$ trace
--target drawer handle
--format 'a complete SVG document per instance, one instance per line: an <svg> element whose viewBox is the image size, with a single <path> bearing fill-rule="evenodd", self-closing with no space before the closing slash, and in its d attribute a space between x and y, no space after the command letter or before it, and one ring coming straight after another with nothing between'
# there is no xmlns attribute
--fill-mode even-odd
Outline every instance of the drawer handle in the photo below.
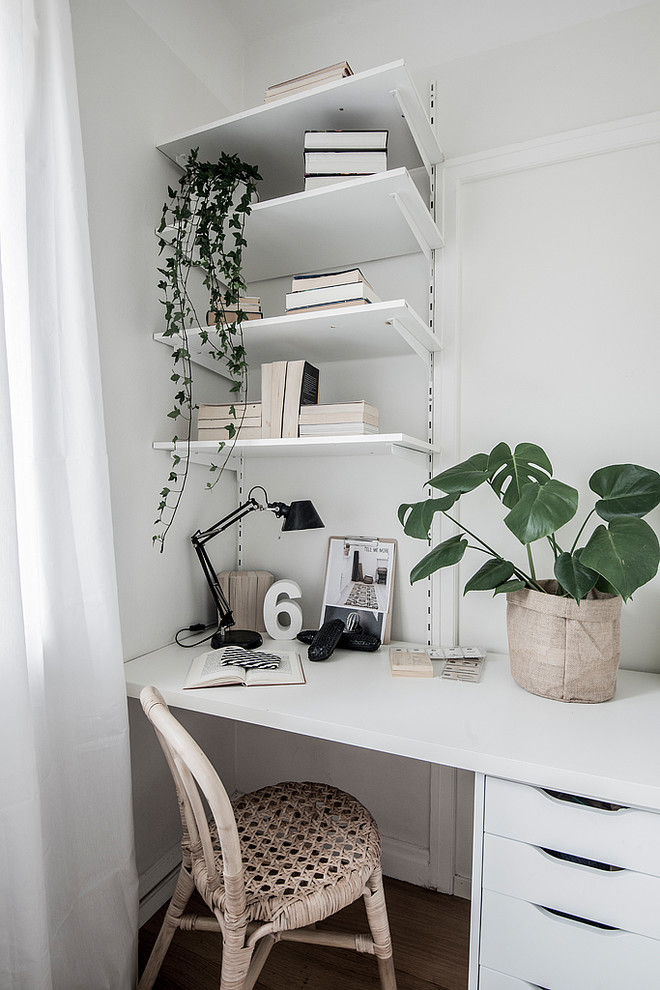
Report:
<svg viewBox="0 0 660 990"><path fill-rule="evenodd" d="M622 930L613 926L598 922L568 913L540 905L537 905L538 909L556 917L581 924L608 932L621 932Z"/></svg>
<svg viewBox="0 0 660 990"><path fill-rule="evenodd" d="M630 810L624 806L618 805L612 803L557 791L543 788L543 793L557 800L565 802L614 813L627 810Z"/></svg>
<svg viewBox="0 0 660 990"><path fill-rule="evenodd" d="M624 868L562 852L543 847L539 847L545 853L553 858L606 872L624 872Z"/></svg>

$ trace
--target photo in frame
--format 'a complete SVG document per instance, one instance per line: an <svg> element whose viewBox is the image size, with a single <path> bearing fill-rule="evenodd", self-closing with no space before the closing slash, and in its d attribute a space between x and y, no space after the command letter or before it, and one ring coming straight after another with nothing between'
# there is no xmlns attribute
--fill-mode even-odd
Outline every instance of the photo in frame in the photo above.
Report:
<svg viewBox="0 0 660 990"><path fill-rule="evenodd" d="M396 540L359 537L330 537L329 542L320 625L331 619L339 618L343 620L348 630L360 628L363 632L375 635L384 643L389 642L391 621L396 549Z"/></svg>

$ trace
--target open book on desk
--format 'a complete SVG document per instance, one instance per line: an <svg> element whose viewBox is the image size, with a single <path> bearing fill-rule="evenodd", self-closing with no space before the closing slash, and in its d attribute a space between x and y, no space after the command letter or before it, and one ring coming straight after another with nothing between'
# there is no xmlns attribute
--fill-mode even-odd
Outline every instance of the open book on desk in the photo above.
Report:
<svg viewBox="0 0 660 990"><path fill-rule="evenodd" d="M245 650L235 647L226 647L201 654L192 661L183 688L188 689L236 685L259 686L305 684L305 676L299 655L294 652L269 652L257 650ZM254 666L260 662L270 662L271 666ZM243 658L246 664L240 663Z"/></svg>

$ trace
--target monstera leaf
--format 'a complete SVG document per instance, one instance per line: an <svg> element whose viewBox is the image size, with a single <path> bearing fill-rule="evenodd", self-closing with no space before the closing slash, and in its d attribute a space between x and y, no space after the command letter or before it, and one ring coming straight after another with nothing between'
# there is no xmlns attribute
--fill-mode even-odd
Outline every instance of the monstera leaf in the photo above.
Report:
<svg viewBox="0 0 660 990"><path fill-rule="evenodd" d="M519 501L524 487L531 482L543 486L552 476L553 471L551 463L544 451L539 446L529 443L518 444L513 452L507 443L499 443L490 453L488 466L489 478L491 486L505 506L510 509Z"/></svg>
<svg viewBox="0 0 660 990"><path fill-rule="evenodd" d="M463 536L459 534L444 541L431 550L412 570L410 574L410 580L411 584L428 576L441 568L452 566L462 559L469 542Z"/></svg>
<svg viewBox="0 0 660 990"><path fill-rule="evenodd" d="M578 506L578 491L555 479L549 479L544 484L528 483L522 487L519 499L503 521L511 531L522 543L526 545L550 535L574 517Z"/></svg>
<svg viewBox="0 0 660 990"><path fill-rule="evenodd" d="M477 453L466 460L450 468L433 478L429 483L433 487L448 494L459 496L475 489L487 480L489 476L488 457L485 453Z"/></svg>
<svg viewBox="0 0 660 990"><path fill-rule="evenodd" d="M400 522L404 527L404 532L408 535L418 539L427 539L435 512L446 511L453 506L459 496L447 496L439 499L428 499L422 502L399 505L398 516Z"/></svg>
<svg viewBox="0 0 660 990"><path fill-rule="evenodd" d="M556 579L564 590L578 602L584 598L598 582L599 574L581 563L581 557L582 551L578 550L572 554L567 552L560 554L555 561L554 572Z"/></svg>
<svg viewBox="0 0 660 990"><path fill-rule="evenodd" d="M491 558L485 562L466 584L464 590L464 594L477 590L493 590L509 580L516 569L513 563L502 558Z"/></svg>
<svg viewBox="0 0 660 990"><path fill-rule="evenodd" d="M653 530L643 519L630 516L612 519L608 526L600 525L592 534L581 555L581 564L591 568L604 577L624 600L629 599L636 590L655 576L660 560L660 546Z"/></svg>
<svg viewBox="0 0 660 990"><path fill-rule="evenodd" d="M595 507L597 514L606 521L622 516L631 516L640 517L645 515L660 503L660 473L634 464L621 464L605 467L595 472L589 480L589 486L595 493L601 496Z"/></svg>

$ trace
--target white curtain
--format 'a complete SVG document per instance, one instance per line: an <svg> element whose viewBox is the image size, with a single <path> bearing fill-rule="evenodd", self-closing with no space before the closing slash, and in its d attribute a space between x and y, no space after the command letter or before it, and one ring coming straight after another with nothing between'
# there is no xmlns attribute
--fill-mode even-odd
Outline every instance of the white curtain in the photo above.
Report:
<svg viewBox="0 0 660 990"><path fill-rule="evenodd" d="M126 990L134 984L137 919L137 883L134 863L126 701L123 677L82 153L68 0L0 0L0 288L0 637L0 987L4 990Z"/></svg>

